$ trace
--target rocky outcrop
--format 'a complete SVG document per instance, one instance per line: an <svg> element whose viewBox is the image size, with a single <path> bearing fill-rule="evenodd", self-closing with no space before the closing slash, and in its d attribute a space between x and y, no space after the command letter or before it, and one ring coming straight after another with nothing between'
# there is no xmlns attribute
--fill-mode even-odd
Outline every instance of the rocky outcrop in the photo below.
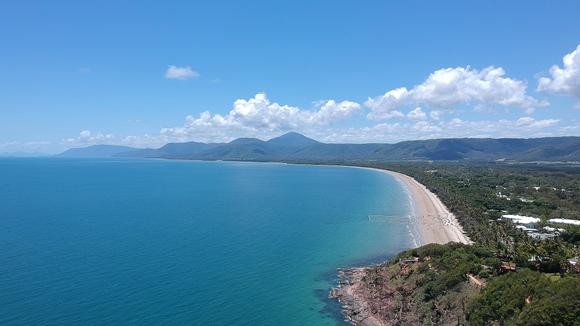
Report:
<svg viewBox="0 0 580 326"><path fill-rule="evenodd" d="M380 317L375 315L376 311L373 310L368 300L368 291L363 278L366 276L367 268L352 268L348 269L338 269L339 282L338 286L330 291L329 297L338 300L342 306L343 313L347 321L354 325L371 326L384 326L393 324L382 321Z"/></svg>

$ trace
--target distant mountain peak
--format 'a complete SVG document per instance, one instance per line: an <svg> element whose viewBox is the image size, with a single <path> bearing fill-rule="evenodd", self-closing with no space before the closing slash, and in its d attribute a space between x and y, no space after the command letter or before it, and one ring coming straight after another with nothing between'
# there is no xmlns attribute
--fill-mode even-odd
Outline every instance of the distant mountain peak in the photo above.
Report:
<svg viewBox="0 0 580 326"><path fill-rule="evenodd" d="M285 134L278 137L273 138L268 141L268 143L277 145L296 146L301 146L315 144L320 143L313 139L307 137L299 133L295 132L289 132Z"/></svg>
<svg viewBox="0 0 580 326"><path fill-rule="evenodd" d="M278 137L278 138L287 137L298 137L307 138L307 137L297 132L291 131L290 131Z"/></svg>
<svg viewBox="0 0 580 326"><path fill-rule="evenodd" d="M228 143L231 144L243 145L250 144L254 144L263 143L263 141L259 139L255 138L238 138Z"/></svg>
<svg viewBox="0 0 580 326"><path fill-rule="evenodd" d="M147 157L222 160L269 160L278 161L282 160L305 161L370 160L398 161L413 160L447 160L494 161L500 159L508 161L520 161L524 162L535 161L580 161L580 137L533 138L529 139L456 138L407 141L394 144L324 144L295 132L291 132L265 142L255 138L240 138L226 144L209 144L192 142L168 144L159 149L137 149L123 146L101 145L67 150L59 156L66 157Z"/></svg>

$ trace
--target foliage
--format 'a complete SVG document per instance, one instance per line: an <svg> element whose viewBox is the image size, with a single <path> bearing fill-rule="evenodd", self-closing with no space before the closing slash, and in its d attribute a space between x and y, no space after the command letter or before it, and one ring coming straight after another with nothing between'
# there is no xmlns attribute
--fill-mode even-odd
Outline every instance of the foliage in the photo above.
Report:
<svg viewBox="0 0 580 326"><path fill-rule="evenodd" d="M469 302L477 296L479 290L466 282L468 273L476 273L482 270L482 262L493 258L488 250L478 246L473 246L456 243L442 244L431 244L403 252L387 263L369 269L365 277L366 287L369 293L372 309L394 323L410 325L421 324L451 324L464 323L465 313Z"/></svg>
<svg viewBox="0 0 580 326"><path fill-rule="evenodd" d="M562 236L540 241L530 237L511 223L500 220L501 215L508 213L512 214L529 215L543 219L555 218L580 219L580 167L573 165L567 166L485 163L476 164L456 163L432 163L428 162L382 163L376 162L364 164L367 166L392 170L407 174L424 184L439 197L456 216L471 239L503 259L517 261L519 265L548 272L561 272L566 270L566 259L579 255L580 227L557 225L566 230ZM512 200L497 196L500 192ZM542 259L530 262L535 256ZM538 227L546 225L544 221Z"/></svg>
<svg viewBox="0 0 580 326"><path fill-rule="evenodd" d="M496 322L517 325L572 325L579 322L580 310L580 281L578 277L570 276L552 280L544 274L525 269L520 272L507 274L493 278L471 306L468 312L468 320L471 325L486 325Z"/></svg>
<svg viewBox="0 0 580 326"><path fill-rule="evenodd" d="M509 213L539 217L543 220L537 227L547 226L546 219L555 218L580 219L580 166L562 166L484 163L478 164L417 162L411 163L357 162L353 164L387 169L410 175L433 191L456 216L469 236L477 245L471 246L456 244L428 245L401 253L395 260L418 256L419 261L413 269L414 273L409 282L414 282L414 288L409 295L422 306L414 310L422 324L444 324L496 325L580 325L580 276L567 274L569 258L579 256L580 227L557 225L566 230L559 236L543 240L534 239L515 227L512 223L501 220L501 215ZM487 285L480 294L468 285L466 273L487 280ZM501 262L516 262L519 272L501 275ZM500 192L512 200L498 196Z"/></svg>

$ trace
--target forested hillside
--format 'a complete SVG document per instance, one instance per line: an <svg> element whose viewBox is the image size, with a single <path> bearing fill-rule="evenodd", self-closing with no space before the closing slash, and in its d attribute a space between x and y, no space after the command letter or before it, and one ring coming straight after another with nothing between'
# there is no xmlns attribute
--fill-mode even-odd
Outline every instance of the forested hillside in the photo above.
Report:
<svg viewBox="0 0 580 326"><path fill-rule="evenodd" d="M171 143L157 149L134 149L121 147L115 151L101 153L106 157L116 156L127 157L171 158L205 160L240 160L263 161L296 160L329 161L339 160L382 161L405 161L416 160L453 161L580 161L580 137L565 137L522 139L507 139L457 138L407 141L394 144L335 144L319 142L297 133L289 133L266 141L254 138L240 138L228 143L201 143L197 142ZM94 157L95 145L86 148L72 149L60 154L67 157L82 156L89 152Z"/></svg>
<svg viewBox="0 0 580 326"><path fill-rule="evenodd" d="M402 253L387 263L350 274L357 275L354 289L355 297L369 305L355 313L396 321L392 324L477 325L580 325L580 276L577 263L580 252L580 226L569 224L554 224L548 221L552 218L564 218L573 221L580 219L580 167L574 165L514 164L494 163L482 164L434 163L423 162L405 163L342 163L394 170L407 174L424 184L439 197L457 217L475 244L471 246L462 244L428 245ZM507 214L524 214L540 219L535 228L539 230L558 229L557 233L546 233L550 237L540 238L532 236L529 231L501 217ZM345 302L344 292L339 289L337 297ZM353 278L348 278L341 284L352 284Z"/></svg>

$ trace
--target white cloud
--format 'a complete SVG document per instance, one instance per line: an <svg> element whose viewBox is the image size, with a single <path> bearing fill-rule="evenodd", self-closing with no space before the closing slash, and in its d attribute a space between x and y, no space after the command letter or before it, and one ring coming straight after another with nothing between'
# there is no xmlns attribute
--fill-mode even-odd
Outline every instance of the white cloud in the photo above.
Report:
<svg viewBox="0 0 580 326"><path fill-rule="evenodd" d="M251 100L239 99L234 102L233 107L227 114L223 115L204 112L197 117L190 116L186 117L186 125L181 127L163 128L161 134L184 139L194 137L198 139L210 139L223 141L242 136L258 136L267 137L283 131L294 130L308 130L328 126L332 124L349 118L362 107L357 103L349 101L338 102L331 100L320 102L314 111L304 110L297 107L271 102L264 93L258 93Z"/></svg>
<svg viewBox="0 0 580 326"><path fill-rule="evenodd" d="M411 111L407 114L407 118L411 119L412 120L426 120L427 118L427 116L425 112L424 113L420 107L418 107Z"/></svg>
<svg viewBox="0 0 580 326"><path fill-rule="evenodd" d="M373 111L367 116L373 120L386 119L391 118L393 112L401 112L397 109L400 109L406 101L408 96L409 91L405 87L391 90L386 93L382 96L370 98L365 102L365 106L370 108Z"/></svg>
<svg viewBox="0 0 580 326"><path fill-rule="evenodd" d="M77 137L67 139L62 143L68 147L98 144L114 144L141 147L159 147L169 142L199 141L208 142L227 142L239 137L253 137L268 139L292 130L300 132L319 140L329 142L395 142L404 140L457 137L532 137L580 134L580 127L559 126L560 121L556 119L537 120L528 116L513 120L501 120L467 121L456 118L445 121L441 111L433 110L428 113L419 107L412 110L405 116L409 118L396 123L380 123L376 125L359 127L347 126L343 123L362 111L361 106L355 102L327 100L316 103L312 109L306 110L293 106L271 102L265 94L259 93L249 99L239 99L234 102L232 108L225 114L213 114L207 111L197 116L188 116L184 125L175 127L162 128L159 133L131 136L123 136L86 130L81 131ZM389 114L405 117L399 110L392 110Z"/></svg>
<svg viewBox="0 0 580 326"><path fill-rule="evenodd" d="M430 112L430 115L431 119L435 120L439 120L441 117L443 113L441 112L443 111L440 111L434 110Z"/></svg>
<svg viewBox="0 0 580 326"><path fill-rule="evenodd" d="M328 100L320 107L319 111L315 112L309 111L302 111L307 116L309 116L308 121L317 124L327 125L337 121L344 120L350 117L353 113L357 111L361 108L359 104L354 102L348 101L336 102L333 100Z"/></svg>
<svg viewBox="0 0 580 326"><path fill-rule="evenodd" d="M528 117L521 117L523 118L519 118L516 122L516 125L520 127L533 128L544 128L554 126L558 124L560 120L554 119L535 120L534 118Z"/></svg>
<svg viewBox="0 0 580 326"><path fill-rule="evenodd" d="M100 132L94 133L88 130L84 130L80 132L78 137L64 139L65 143L82 145L91 144L105 144L114 142L116 139L113 134L105 134Z"/></svg>
<svg viewBox="0 0 580 326"><path fill-rule="evenodd" d="M73 147L81 147L100 144L115 145L123 145L141 148L150 147L159 147L174 140L161 134L144 134L136 136L123 136L110 133L94 132L87 130L82 130L77 137L71 137L62 140L61 144L68 148Z"/></svg>
<svg viewBox="0 0 580 326"><path fill-rule="evenodd" d="M412 127L413 129L423 133L427 133L440 132L443 130L441 125L435 124L425 121L417 121Z"/></svg>
<svg viewBox="0 0 580 326"><path fill-rule="evenodd" d="M566 54L563 58L563 68L555 65L550 68L550 77L543 77L539 79L538 91L543 91L551 93L569 95L575 96L576 98L580 98L580 46L579 44L573 52Z"/></svg>
<svg viewBox="0 0 580 326"><path fill-rule="evenodd" d="M389 111L384 113L384 118L387 119L393 119L404 118L405 116L405 114L400 111L396 110L392 110L394 111Z"/></svg>
<svg viewBox="0 0 580 326"><path fill-rule="evenodd" d="M515 120L500 120L468 121L456 118L447 121L425 120L390 123L380 123L372 126L358 127L348 127L329 124L317 125L310 124L298 125L292 129L303 133L308 136L324 142L341 143L397 142L407 140L460 137L538 137L572 135L580 135L580 124L560 126L560 121L556 119L545 119L539 120L529 117L523 117ZM198 118L188 117L185 126L172 128L163 128L159 134L149 134L134 136L122 136L98 132L82 131L78 137L66 139L62 144L66 147L77 147L95 144L113 144L137 147L159 147L169 142L197 141L210 142L226 142L238 137L255 137L266 139L279 135L288 130L276 129L257 129L255 124L246 124L230 120L231 111L227 116L213 115L208 112L201 114ZM316 111L303 111L314 115L322 110Z"/></svg>
<svg viewBox="0 0 580 326"><path fill-rule="evenodd" d="M183 80L194 79L198 77L199 77L199 73L191 68L190 66L181 67L173 66L175 65L170 65L166 71L165 74L165 78L168 79L174 79Z"/></svg>
<svg viewBox="0 0 580 326"><path fill-rule="evenodd" d="M318 139L329 142L352 142L356 143L365 142L397 142L407 140L442 138L481 137L491 138L512 137L535 137L558 136L576 134L580 134L580 126L570 126L558 127L559 121L555 119L536 120L529 117L525 117L515 120L501 120L467 121L456 118L446 121L429 121L425 120L407 123L381 123L373 126L358 128L346 128L325 133L321 133Z"/></svg>
<svg viewBox="0 0 580 326"><path fill-rule="evenodd" d="M537 107L546 106L547 102L537 100L526 93L527 84L523 81L505 77L505 72L502 68L490 67L481 70L459 67L436 70L425 81L409 90L404 87L391 90L383 95L368 99L365 104L371 111L368 116L370 119L377 120L388 118L391 111L398 110L405 106L422 104L438 110L450 110L461 104L470 104L490 106L499 105L509 107L518 107L530 111Z"/></svg>
<svg viewBox="0 0 580 326"><path fill-rule="evenodd" d="M553 119L536 120L530 117L524 117L514 120L503 120L467 121L456 118L447 121L427 119L427 115L420 107L408 113L411 119L407 122L381 123L373 126L357 127L336 126L332 123L347 118L360 108L347 101L338 103L333 101L326 101L327 105L321 104L317 111L306 111L293 107L270 102L264 94L257 94L254 98L247 100L238 100L231 111L226 115L213 115L206 111L198 117L188 117L185 127L165 128L160 133L168 139L184 141L191 140L220 142L229 141L237 137L255 137L266 139L276 136L288 130L296 130L316 139L327 142L350 142L354 143L377 142L396 142L404 140L457 137L532 137L568 135L572 132L570 129L558 128L559 120ZM329 115L326 109L334 113Z"/></svg>

